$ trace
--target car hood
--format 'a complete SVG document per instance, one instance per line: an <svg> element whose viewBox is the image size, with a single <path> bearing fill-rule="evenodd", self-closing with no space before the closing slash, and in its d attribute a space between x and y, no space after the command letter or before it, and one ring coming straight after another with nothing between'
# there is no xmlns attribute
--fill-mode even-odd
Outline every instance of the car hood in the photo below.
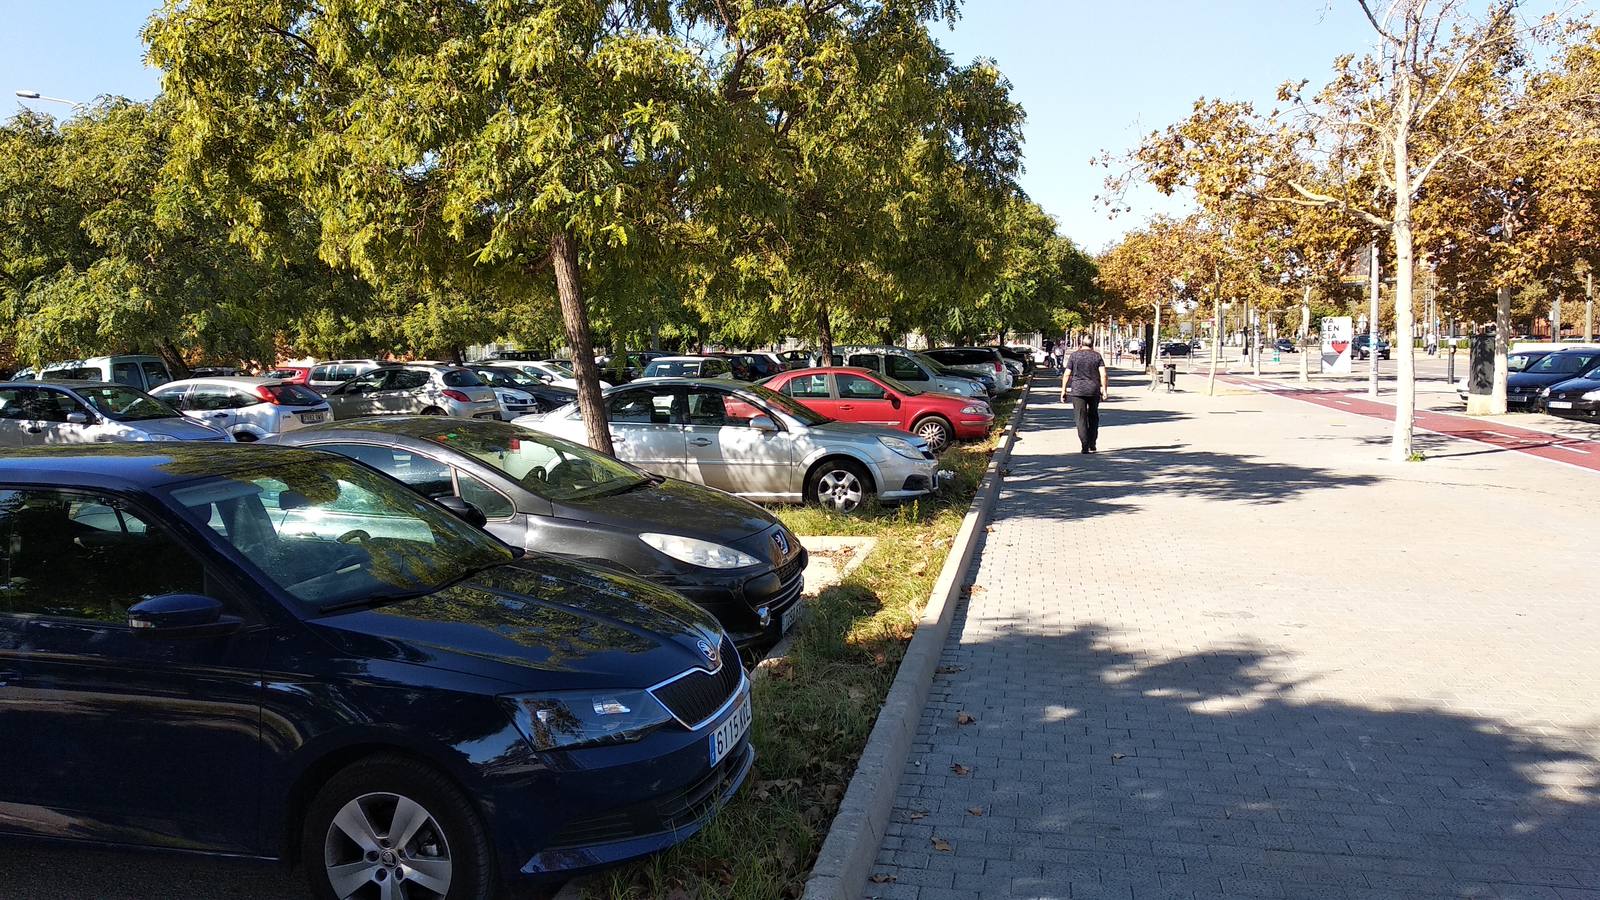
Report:
<svg viewBox="0 0 1600 900"><path fill-rule="evenodd" d="M825 440L832 437L858 442L874 441L879 437L891 437L910 441L914 444L920 442L904 431L886 426L838 421L832 421L822 425L812 426L809 429L814 439Z"/></svg>
<svg viewBox="0 0 1600 900"><path fill-rule="evenodd" d="M226 434L219 429L183 416L175 417L134 421L117 424L127 428L151 434L157 434L181 440L226 440Z"/></svg>
<svg viewBox="0 0 1600 900"><path fill-rule="evenodd" d="M673 479L666 479L629 490L590 499L554 502L555 514L562 517L638 532L665 532L722 543L739 540L768 529L779 522L774 515L753 503L712 488Z"/></svg>
<svg viewBox="0 0 1600 900"><path fill-rule="evenodd" d="M1593 373L1587 376L1573 378L1551 385L1551 393L1562 392L1586 392L1600 390L1600 373Z"/></svg>
<svg viewBox="0 0 1600 900"><path fill-rule="evenodd" d="M1508 387L1537 387L1548 386L1575 379L1575 376L1570 373L1543 373L1521 372L1509 374L1507 378Z"/></svg>
<svg viewBox="0 0 1600 900"><path fill-rule="evenodd" d="M635 578L538 554L532 554L517 562L489 569L433 594L377 608L337 614L311 621L311 626L351 655L417 664L494 678L528 690L652 685L706 661L697 646L702 640L716 647L722 635L714 619L676 593Z"/></svg>

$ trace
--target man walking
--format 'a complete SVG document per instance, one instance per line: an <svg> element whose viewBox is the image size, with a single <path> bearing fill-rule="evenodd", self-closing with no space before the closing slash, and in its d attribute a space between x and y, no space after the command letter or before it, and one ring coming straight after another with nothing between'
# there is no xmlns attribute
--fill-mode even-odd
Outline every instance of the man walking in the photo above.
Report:
<svg viewBox="0 0 1600 900"><path fill-rule="evenodd" d="M1062 377L1061 401L1066 402L1070 396L1074 411L1077 431L1083 453L1096 453L1099 422L1099 405L1108 394L1108 370L1103 356L1094 350L1092 337L1085 332L1080 341L1080 348L1065 360L1065 371Z"/></svg>

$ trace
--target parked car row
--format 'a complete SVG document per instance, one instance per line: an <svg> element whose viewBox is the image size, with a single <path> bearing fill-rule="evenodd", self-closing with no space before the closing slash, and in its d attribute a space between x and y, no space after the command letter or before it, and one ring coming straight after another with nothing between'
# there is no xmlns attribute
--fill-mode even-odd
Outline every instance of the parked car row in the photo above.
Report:
<svg viewBox="0 0 1600 900"><path fill-rule="evenodd" d="M1537 349L1514 351L1508 354L1507 409L1539 411L1561 416L1589 418L1600 417L1600 347L1578 346L1559 350ZM1457 383L1457 391L1464 400L1468 394L1468 383L1465 377Z"/></svg>

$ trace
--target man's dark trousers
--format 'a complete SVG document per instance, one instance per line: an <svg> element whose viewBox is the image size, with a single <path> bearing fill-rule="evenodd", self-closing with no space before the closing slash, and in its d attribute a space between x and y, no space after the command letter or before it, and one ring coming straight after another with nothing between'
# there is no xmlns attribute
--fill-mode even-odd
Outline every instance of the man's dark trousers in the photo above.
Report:
<svg viewBox="0 0 1600 900"><path fill-rule="evenodd" d="M1078 437L1082 450L1096 450L1099 424L1099 407L1101 398L1098 394L1093 396L1084 396L1072 395L1070 399L1073 406Z"/></svg>

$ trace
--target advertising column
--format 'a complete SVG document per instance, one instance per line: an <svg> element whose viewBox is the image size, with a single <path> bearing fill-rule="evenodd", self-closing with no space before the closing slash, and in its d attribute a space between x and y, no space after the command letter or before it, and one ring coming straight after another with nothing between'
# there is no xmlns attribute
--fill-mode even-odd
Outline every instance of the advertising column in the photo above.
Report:
<svg viewBox="0 0 1600 900"><path fill-rule="evenodd" d="M1334 374L1350 374L1352 370L1351 361L1351 348L1353 333L1353 323L1351 317L1326 317L1321 320L1321 359L1323 372Z"/></svg>

